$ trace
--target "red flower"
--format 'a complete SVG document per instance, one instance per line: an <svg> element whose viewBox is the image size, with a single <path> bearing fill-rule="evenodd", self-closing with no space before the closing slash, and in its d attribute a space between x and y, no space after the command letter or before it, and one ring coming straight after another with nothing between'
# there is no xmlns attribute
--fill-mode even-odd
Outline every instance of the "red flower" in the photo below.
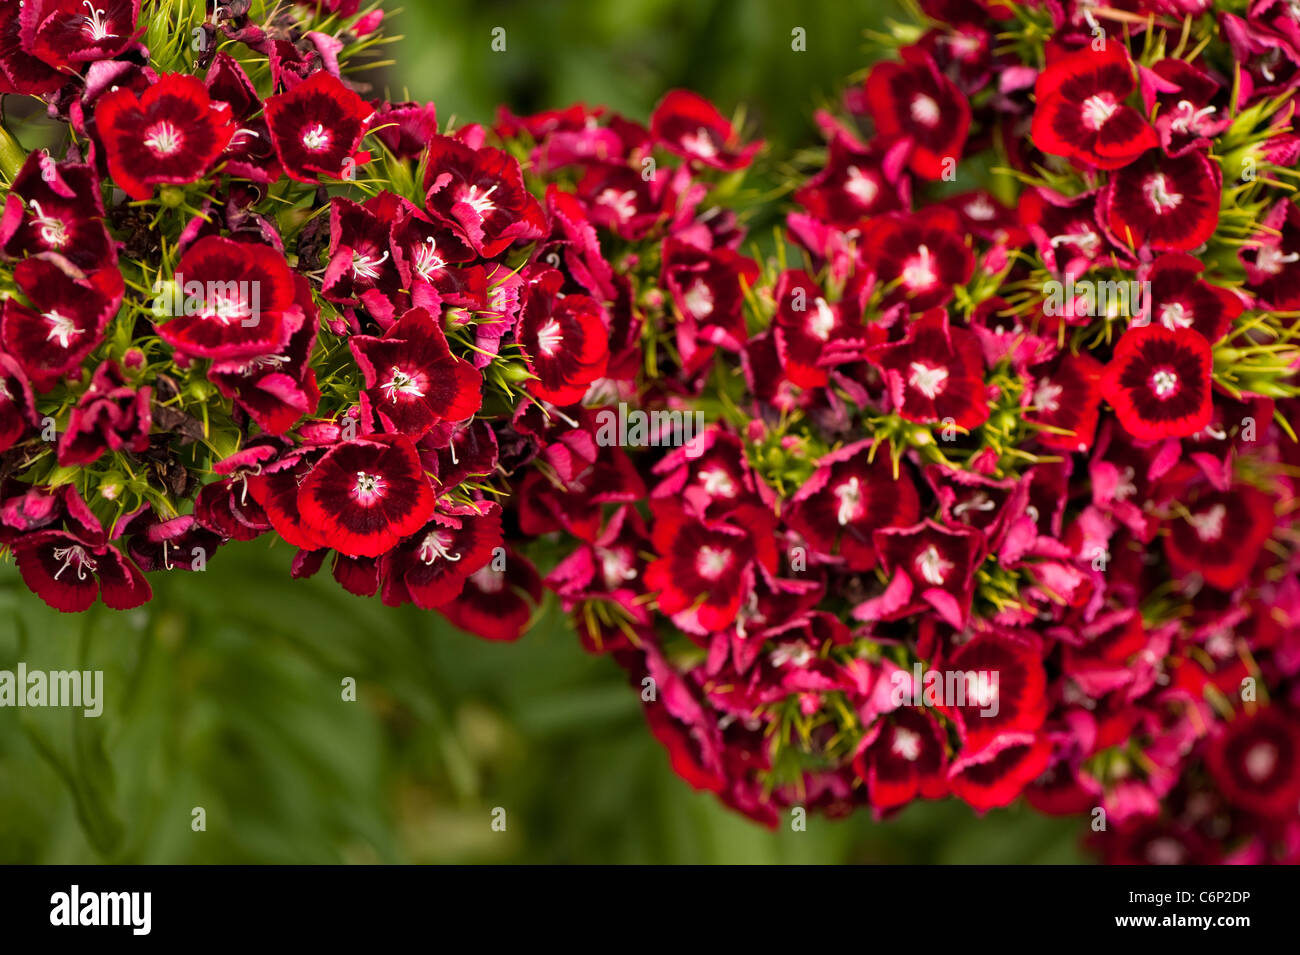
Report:
<svg viewBox="0 0 1300 955"><path fill-rule="evenodd" d="M165 74L140 96L126 86L101 96L95 109L96 128L104 145L109 171L115 183L135 200L149 199L156 184L191 184L204 176L235 134L228 104L212 102L202 81L187 74Z"/></svg>
<svg viewBox="0 0 1300 955"><path fill-rule="evenodd" d="M103 222L103 206L99 182L92 166L67 162L57 163L43 150L34 150L27 158L11 186L0 226L0 242L7 256L14 258L46 252L58 252L79 268L87 270L117 264L112 243Z"/></svg>
<svg viewBox="0 0 1300 955"><path fill-rule="evenodd" d="M704 521L691 518L674 502L657 502L652 505L655 521L651 536L659 558L650 564L645 575L646 588L658 592L659 610L687 632L702 634L727 628L735 619L745 595L753 585L756 563L775 574L778 559L771 515L759 507L742 506L722 520Z"/></svg>
<svg viewBox="0 0 1300 955"><path fill-rule="evenodd" d="M0 353L0 453L6 451L22 438L27 429L37 424L33 394L29 383L20 366L8 355Z"/></svg>
<svg viewBox="0 0 1300 955"><path fill-rule="evenodd" d="M24 0L20 17L23 49L51 66L62 69L72 68L89 61L113 59L125 50L135 38L140 0Z"/></svg>
<svg viewBox="0 0 1300 955"><path fill-rule="evenodd" d="M742 283L751 287L758 279L759 271L754 261L729 249L704 249L676 238L669 238L663 245L662 280L680 317L676 337L682 360L688 370L693 371L702 366L714 352L711 346L719 346L732 351L740 351L747 337L744 318L744 296Z"/></svg>
<svg viewBox="0 0 1300 955"><path fill-rule="evenodd" d="M69 485L64 494L69 530L45 529L20 537L11 544L18 569L27 587L50 606L62 612L86 611L101 595L106 606L120 610L132 609L151 600L152 591L141 571L109 543L103 527Z"/></svg>
<svg viewBox="0 0 1300 955"><path fill-rule="evenodd" d="M335 446L313 467L299 487L297 503L304 532L350 557L377 557L426 525L433 512L436 499L411 440L401 435L374 435Z"/></svg>
<svg viewBox="0 0 1300 955"><path fill-rule="evenodd" d="M712 168L730 171L741 169L749 165L762 144L758 141L739 148L735 129L705 98L686 90L672 90L663 97L652 113L650 131L652 136L669 151Z"/></svg>
<svg viewBox="0 0 1300 955"><path fill-rule="evenodd" d="M424 183L427 211L458 229L476 252L487 259L498 255L516 241L539 238L545 232L545 218L540 205L525 188L518 162L505 152L487 146L476 150L458 140L444 136L436 136L430 141Z"/></svg>
<svg viewBox="0 0 1300 955"><path fill-rule="evenodd" d="M157 326L160 338L189 356L227 360L277 354L304 320L302 309L295 305L294 279L282 255L271 248L210 235L195 243L183 254L175 274L176 294L161 293L154 312L161 317L171 311L171 316ZM177 301L184 305L175 315Z"/></svg>
<svg viewBox="0 0 1300 955"><path fill-rule="evenodd" d="M1280 705L1258 707L1251 715L1237 715L1211 743L1206 755L1206 762L1215 780L1229 801L1242 809L1265 816L1283 818L1294 815L1300 799L1300 721Z"/></svg>
<svg viewBox="0 0 1300 955"><path fill-rule="evenodd" d="M883 370L894 408L905 419L926 423L943 422L968 431L988 420L989 409L985 391L983 353L974 334L964 329L950 329L946 311L935 307L913 323L902 341L873 347L869 353L870 361Z"/></svg>
<svg viewBox="0 0 1300 955"><path fill-rule="evenodd" d="M1043 773L1051 760L1052 744L1046 734L1040 734L1031 742L1023 742L1012 736L971 756L964 754L952 763L949 780L952 793L980 811L1006 806L1016 799L1028 785Z"/></svg>
<svg viewBox="0 0 1300 955"><path fill-rule="evenodd" d="M909 179L895 170L892 177L886 167L887 157L878 149L863 150L842 133L837 133L830 141L826 165L794 193L794 198L820 221L845 229L853 227L866 218L906 209L910 199Z"/></svg>
<svg viewBox="0 0 1300 955"><path fill-rule="evenodd" d="M1295 202L1279 201L1266 215L1262 224L1267 230L1239 255L1246 270L1249 287L1256 292L1262 303L1271 305L1278 309L1294 309L1300 306L1300 208Z"/></svg>
<svg viewBox="0 0 1300 955"><path fill-rule="evenodd" d="M1044 447L1070 452L1085 451L1092 445L1098 420L1103 366L1089 355L1064 352L1051 362L1031 369L1033 390L1026 389L1025 399L1034 411L1025 415L1026 421L1062 430L1064 434L1046 430L1039 432L1038 440Z"/></svg>
<svg viewBox="0 0 1300 955"><path fill-rule="evenodd" d="M381 558L381 575L383 579L383 602L390 606L399 606L409 601L424 609L437 609L459 596L468 578L486 565L503 542L500 517L494 504L492 512L481 515L467 515L460 518L435 514L429 524Z"/></svg>
<svg viewBox="0 0 1300 955"><path fill-rule="evenodd" d="M1222 175L1218 165L1203 152L1193 151L1178 157L1169 157L1155 152L1115 173L1099 197L1098 212L1101 222L1118 244L1135 250L1144 247L1157 251L1194 249L1207 241L1217 228L1221 199Z"/></svg>
<svg viewBox="0 0 1300 955"><path fill-rule="evenodd" d="M778 306L774 319L778 345L790 381L802 388L820 387L827 383L828 375L825 365L858 357L857 353L865 344L868 332L861 322L861 306L852 294L833 304L829 304L817 283L803 270L787 270L779 276L773 294Z"/></svg>
<svg viewBox="0 0 1300 955"><path fill-rule="evenodd" d="M1170 330L1158 324L1131 328L1122 336L1102 376L1102 392L1113 407L1122 425L1135 438L1149 440L1192 435L1202 430L1210 421L1212 406L1210 373L1212 365L1210 344L1200 334L1190 329Z"/></svg>
<svg viewBox="0 0 1300 955"><path fill-rule="evenodd" d="M1123 46L1117 42L1108 44L1104 51L1084 50L1059 59L1040 74L1035 85L1036 107L1033 118L1032 137L1035 145L1044 152L1065 157L1102 169L1117 169L1126 166L1144 152L1159 145L1155 132L1139 111L1123 103L1135 88L1131 61Z"/></svg>
<svg viewBox="0 0 1300 955"><path fill-rule="evenodd" d="M888 446L875 448L874 460L870 460L873 441L867 440L850 445L822 458L816 471L793 496L786 522L804 537L814 549L824 554L838 553L851 570L868 570L875 566L877 558L872 536L876 529L889 526L911 526L920 516L919 495L906 468L895 477Z"/></svg>
<svg viewBox="0 0 1300 955"><path fill-rule="evenodd" d="M934 719L923 709L909 707L896 710L887 717L879 719L863 737L853 760L854 771L867 787L868 801L876 810L882 811L905 805L918 797L939 798L948 792L946 739Z"/></svg>
<svg viewBox="0 0 1300 955"><path fill-rule="evenodd" d="M885 573L892 576L902 591L898 609L890 616L903 616L929 605L935 609L943 620L956 628L964 628L974 591L974 575L986 552L985 535L976 528L963 525L944 526L928 519L911 527L887 527L874 531L874 545ZM875 611L875 602L869 601L855 610L857 619L871 619Z"/></svg>
<svg viewBox="0 0 1300 955"><path fill-rule="evenodd" d="M980 635L956 650L944 666L945 691L950 682L960 692L957 681L964 679L965 703L957 706L955 700L948 699L942 708L955 722L962 737L964 754L975 753L1008 734L1024 739L1041 729L1047 713L1047 680L1040 653L1036 646L1010 637L990 633Z"/></svg>
<svg viewBox="0 0 1300 955"><path fill-rule="evenodd" d="M95 371L90 387L81 397L71 413L67 430L60 439L57 458L61 467L93 464L106 451L144 452L149 446L149 435L152 425L151 388L147 386L137 389L128 384L115 362L107 360Z"/></svg>
<svg viewBox="0 0 1300 955"><path fill-rule="evenodd" d="M472 365L452 354L440 325L424 308L409 311L380 338L356 335L349 338L349 346L362 372L370 401L387 428L403 433L417 441L435 425L445 421L458 422L475 414L481 405L482 378Z"/></svg>
<svg viewBox="0 0 1300 955"><path fill-rule="evenodd" d="M30 303L30 308L12 297L4 301L0 319L0 337L6 350L22 367L37 391L45 391L60 378L78 368L85 357L101 343L106 327L121 305L125 288L121 274L116 267L100 269L87 276L61 256L53 253L44 253L21 260L14 269L14 280Z"/></svg>
<svg viewBox="0 0 1300 955"><path fill-rule="evenodd" d="M867 104L879 134L889 139L903 139L911 144L909 163L913 171L923 179L937 180L954 169L962 154L971 120L971 111L966 97L937 67L927 53L917 48L903 48L904 62L885 62L874 65L865 82Z"/></svg>
<svg viewBox="0 0 1300 955"><path fill-rule="evenodd" d="M1222 591L1232 591L1247 580L1277 522L1271 496L1251 486L1242 484L1227 490L1203 494L1188 502L1186 516L1171 522L1163 544L1173 572L1180 575L1198 573L1208 585Z"/></svg>
<svg viewBox="0 0 1300 955"><path fill-rule="evenodd" d="M374 109L332 74L322 68L291 90L268 98L265 102L265 114L273 144L286 173L293 179L302 182L316 182L321 174L338 179L350 178L350 170L370 160L369 152L357 152L374 115Z"/></svg>
<svg viewBox="0 0 1300 955"><path fill-rule="evenodd" d="M437 609L454 625L487 640L512 641L522 636L537 604L541 601L543 588L540 576L528 560L506 549L468 577L459 596Z"/></svg>
<svg viewBox="0 0 1300 955"><path fill-rule="evenodd" d="M529 368L538 378L527 383L528 390L538 398L563 406L579 402L592 382L604 375L608 360L608 335L602 305L586 295L560 295L564 277L557 270L547 269L531 281L524 293L517 336Z"/></svg>
<svg viewBox="0 0 1300 955"><path fill-rule="evenodd" d="M1150 284L1150 320L1171 329L1193 328L1212 344L1222 339L1244 307L1241 299L1229 290L1212 284L1199 278L1206 266L1198 259L1185 253L1168 253L1158 257L1145 275Z"/></svg>
<svg viewBox="0 0 1300 955"><path fill-rule="evenodd" d="M22 44L20 19L24 8L21 3L2 3L0 7L0 93L17 93L30 96L43 96L56 92L70 80L69 74L56 69L28 52Z"/></svg>
<svg viewBox="0 0 1300 955"><path fill-rule="evenodd" d="M865 231L861 250L862 260L876 275L881 283L896 286L884 299L885 305L905 301L912 312L923 311L946 303L952 299L954 286L970 281L974 266L974 257L963 239L958 215L949 208L933 207L925 211L907 215L893 215L873 220Z"/></svg>
<svg viewBox="0 0 1300 955"><path fill-rule="evenodd" d="M296 305L305 318L293 332L284 347L274 353L213 362L208 371L207 377L227 397L231 398L268 434L283 434L302 418L315 412L320 398L315 371L309 363L317 338L319 318L307 279L297 272L293 276Z"/></svg>

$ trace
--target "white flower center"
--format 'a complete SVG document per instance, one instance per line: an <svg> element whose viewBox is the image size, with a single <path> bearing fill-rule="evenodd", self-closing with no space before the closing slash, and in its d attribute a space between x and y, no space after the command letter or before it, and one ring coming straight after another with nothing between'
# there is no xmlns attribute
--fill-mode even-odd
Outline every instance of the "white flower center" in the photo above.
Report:
<svg viewBox="0 0 1300 955"><path fill-rule="evenodd" d="M446 261L438 252L435 237L429 236L415 250L415 271L427 281L433 271L440 270L445 267Z"/></svg>
<svg viewBox="0 0 1300 955"><path fill-rule="evenodd" d="M731 498L736 495L736 486L730 474L724 469L718 467L699 472L698 479L703 485L707 494L714 497L718 496Z"/></svg>
<svg viewBox="0 0 1300 955"><path fill-rule="evenodd" d="M874 178L864 173L856 166L849 166L847 170L847 180L845 184L845 190L855 199L864 206L869 206L878 195L880 187Z"/></svg>
<svg viewBox="0 0 1300 955"><path fill-rule="evenodd" d="M177 152L180 148L184 137L178 128L169 121L162 120L149 127L143 140L144 145L160 158L169 156Z"/></svg>
<svg viewBox="0 0 1300 955"><path fill-rule="evenodd" d="M905 261L901 276L903 283L911 290L918 291L930 288L938 283L938 278L933 257L927 246L922 245L917 248L917 254Z"/></svg>
<svg viewBox="0 0 1300 955"><path fill-rule="evenodd" d="M390 402L395 402L399 394L407 395L415 397L424 397L425 391L421 386L421 382L411 375L394 366L391 370L389 380L380 387L386 393L385 397Z"/></svg>
<svg viewBox="0 0 1300 955"><path fill-rule="evenodd" d="M354 273L357 277L369 280L377 279L380 274L380 267L389 257L388 251L384 251L382 255L377 258L372 255L363 255L354 251L353 255L352 266Z"/></svg>
<svg viewBox="0 0 1300 955"><path fill-rule="evenodd" d="M696 571L703 579L711 581L716 580L722 576L732 562L733 554L729 548L705 545L698 550L696 561Z"/></svg>
<svg viewBox="0 0 1300 955"><path fill-rule="evenodd" d="M848 481L837 486L834 490L834 494L839 502L837 510L837 522L842 526L860 518L864 511L862 503L862 489L858 477L852 477Z"/></svg>
<svg viewBox="0 0 1300 955"><path fill-rule="evenodd" d="M635 213L636 192L633 190L619 191L611 186L602 191L596 198L596 204L609 208L619 222L625 222L632 218Z"/></svg>
<svg viewBox="0 0 1300 955"><path fill-rule="evenodd" d="M1151 389L1157 397L1163 399L1167 398L1175 392L1178 386L1178 376L1174 371L1167 369L1158 369L1151 377L1150 381Z"/></svg>
<svg viewBox="0 0 1300 955"><path fill-rule="evenodd" d="M305 128L301 135L301 142L304 148L313 152L319 152L328 149L332 139L331 133L320 122Z"/></svg>
<svg viewBox="0 0 1300 955"><path fill-rule="evenodd" d="M909 385L917 389L928 399L934 400L944 389L949 376L948 370L941 366L933 366L920 362L913 361L909 366L910 375L908 381Z"/></svg>
<svg viewBox="0 0 1300 955"><path fill-rule="evenodd" d="M927 127L933 127L939 122L941 110L938 103L930 96L923 94L918 94L913 97L910 106L910 114L913 120Z"/></svg>
<svg viewBox="0 0 1300 955"><path fill-rule="evenodd" d="M627 549L616 549L596 548L601 564L601 570L607 589L613 589L637 577L637 572L634 566L632 555Z"/></svg>
<svg viewBox="0 0 1300 955"><path fill-rule="evenodd" d="M921 752L921 739L920 734L897 725L893 730L891 752L909 762L917 761Z"/></svg>
<svg viewBox="0 0 1300 955"><path fill-rule="evenodd" d="M451 535L443 531L435 530L430 532L424 537L418 552L419 559L427 565L431 566L437 559L441 558L450 562L455 562L461 560L461 555L448 552L452 539Z"/></svg>
<svg viewBox="0 0 1300 955"><path fill-rule="evenodd" d="M563 341L563 330L558 320L551 318L537 333L538 348L545 356L550 357L557 353Z"/></svg>
<svg viewBox="0 0 1300 955"><path fill-rule="evenodd" d="M1181 204L1183 197L1180 193L1171 192L1168 178L1163 173L1156 173L1148 178L1144 184L1143 191L1147 200L1155 211L1162 214L1171 211Z"/></svg>
<svg viewBox="0 0 1300 955"><path fill-rule="evenodd" d="M383 496L386 489L386 483L382 476L369 474L363 471L357 471L353 492L353 496L361 505L370 506L378 502Z"/></svg>
<svg viewBox="0 0 1300 955"><path fill-rule="evenodd" d="M1245 758L1245 770L1254 782L1263 782L1271 776L1277 764L1279 755L1277 749L1272 743L1260 742L1251 747Z"/></svg>
<svg viewBox="0 0 1300 955"><path fill-rule="evenodd" d="M1098 131L1117 110L1118 105L1110 94L1098 93L1086 98L1082 105L1081 118L1085 126L1092 131Z"/></svg>
<svg viewBox="0 0 1300 955"><path fill-rule="evenodd" d="M1276 275L1282 271L1284 265L1290 264L1300 261L1300 253L1295 252L1284 254L1278 246L1265 246L1258 250L1255 265L1258 270L1268 274Z"/></svg>
<svg viewBox="0 0 1300 955"><path fill-rule="evenodd" d="M917 569L926 582L934 586L942 586L945 582L948 574L953 570L955 565L943 557L934 545L931 545L916 557L914 562Z"/></svg>
<svg viewBox="0 0 1300 955"><path fill-rule="evenodd" d="M497 189L499 185L495 184L485 190L481 191L479 185L470 185L463 195L461 201L469 205L477 215L482 216L495 208L495 204L490 197Z"/></svg>
<svg viewBox="0 0 1300 955"><path fill-rule="evenodd" d="M1219 540L1223 534L1226 515L1226 506L1221 504L1216 504L1207 511L1192 515L1188 518L1188 522L1192 525L1201 541L1209 543Z"/></svg>
<svg viewBox="0 0 1300 955"><path fill-rule="evenodd" d="M713 158L718 154L718 150L709 131L703 127L699 127L695 133L689 133L682 136L681 141L682 148L686 151L704 158Z"/></svg>
<svg viewBox="0 0 1300 955"><path fill-rule="evenodd" d="M82 30L95 43L117 35L109 31L105 10L94 8L90 0L83 0L83 5L90 11L90 15L81 17L83 23Z"/></svg>
<svg viewBox="0 0 1300 955"><path fill-rule="evenodd" d="M714 310L715 297L712 291L702 279L697 279L686 292L684 296L684 304L689 312L698 319L706 319Z"/></svg>
<svg viewBox="0 0 1300 955"><path fill-rule="evenodd" d="M810 319L809 328L811 332L815 337L824 342L829 340L830 334L836 323L835 314L823 298L819 297L815 300L815 308Z"/></svg>
<svg viewBox="0 0 1300 955"><path fill-rule="evenodd" d="M56 581L70 566L75 566L78 580L85 581L88 571L93 572L97 570L97 564L81 546L73 545L65 548L56 548L53 552L54 559L62 561L62 565L53 576Z"/></svg>
<svg viewBox="0 0 1300 955"><path fill-rule="evenodd" d="M40 238L52 249L62 248L68 241L66 226L61 219L45 215L38 201L33 199L29 203L35 213L32 224L39 230Z"/></svg>
<svg viewBox="0 0 1300 955"><path fill-rule="evenodd" d="M64 349L69 348L71 338L82 335L82 330L76 327L72 319L64 316L57 311L51 310L41 316L50 328L45 341L57 341L60 347Z"/></svg>
<svg viewBox="0 0 1300 955"><path fill-rule="evenodd" d="M1059 409L1059 398L1063 391L1062 386L1055 384L1048 379L1044 378L1038 384L1033 396L1033 405L1042 412L1053 413Z"/></svg>
<svg viewBox="0 0 1300 955"><path fill-rule="evenodd" d="M1162 306L1160 316L1161 323L1172 329L1187 328L1191 326L1193 317L1182 303L1174 302Z"/></svg>

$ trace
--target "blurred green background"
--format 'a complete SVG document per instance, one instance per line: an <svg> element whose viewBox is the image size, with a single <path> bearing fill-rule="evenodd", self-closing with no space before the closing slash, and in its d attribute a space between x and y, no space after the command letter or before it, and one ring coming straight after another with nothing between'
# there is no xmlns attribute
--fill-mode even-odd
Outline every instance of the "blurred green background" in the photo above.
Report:
<svg viewBox="0 0 1300 955"><path fill-rule="evenodd" d="M1039 817L1022 806L979 818L957 803L915 805L887 824L874 824L865 812L843 822L810 817L807 832L770 832L724 810L677 779L644 724L637 696L611 661L585 655L554 608L516 645L492 645L456 631L435 615L351 597L329 579L289 581L290 548L257 542L223 548L203 574L154 574L155 600L140 611L61 616L27 593L11 563L0 563L0 669L103 669L107 701L101 719L57 709L0 709L0 862L70 863L601 862L1080 862L1078 823ZM663 91L681 85L708 95L726 115L743 104L754 133L772 141L776 155L815 141L811 117L865 61L863 32L894 12L884 4L628 0L612 3L411 2L386 28L407 38L389 48L398 64L381 82L395 94L435 100L442 120L490 122L499 101L522 113L583 101L608 105L644 121ZM807 29L807 53L790 51L791 29ZM491 30L507 29L507 52L491 52ZM343 701L341 684L349 676L357 681L357 702ZM191 830L193 808L206 810L206 832ZM491 828L496 807L505 809L506 831Z"/></svg>

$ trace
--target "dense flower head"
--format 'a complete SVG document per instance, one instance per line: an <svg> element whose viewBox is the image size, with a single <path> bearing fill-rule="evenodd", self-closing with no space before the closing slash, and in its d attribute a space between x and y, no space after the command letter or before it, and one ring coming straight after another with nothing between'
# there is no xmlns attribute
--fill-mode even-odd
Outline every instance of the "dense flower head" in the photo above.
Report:
<svg viewBox="0 0 1300 955"><path fill-rule="evenodd" d="M641 692L648 726L683 780L769 827L791 808L890 815L917 799L956 798L981 813L1025 799L1040 812L1109 818L1090 841L1108 861L1295 861L1300 840L1300 584L1296 534L1300 209L1286 184L1300 151L1292 129L1300 71L1295 8L1260 0L1245 19L1206 4L1124 2L1112 18L1085 4L922 3L927 17L815 120L827 143L788 166L697 92L669 90L644 122L586 103L523 117L503 106L493 126L440 124L435 104L386 100L359 79L381 13L349 0L303 3L260 20L257 4L218 5L200 27L207 44L195 59L155 40L189 25L168 5L33 0L0 6L0 93L40 97L72 146L27 154L1 130L0 545L34 594L61 611L136 607L151 596L150 575L200 571L225 543L272 536L296 580L325 571L350 594L432 611L487 640L519 640L553 591L588 651L609 655ZM787 218L774 247L745 230L775 203Z"/></svg>

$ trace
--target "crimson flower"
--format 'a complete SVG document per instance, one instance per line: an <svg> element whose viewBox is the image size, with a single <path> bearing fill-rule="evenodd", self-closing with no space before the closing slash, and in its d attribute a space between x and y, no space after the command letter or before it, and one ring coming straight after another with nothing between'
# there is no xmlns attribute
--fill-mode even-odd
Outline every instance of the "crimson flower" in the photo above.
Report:
<svg viewBox="0 0 1300 955"><path fill-rule="evenodd" d="M498 551L492 560L467 577L459 597L437 608L451 623L484 639L503 641L517 640L523 635L534 609L542 597L542 581L532 563L507 548Z"/></svg>
<svg viewBox="0 0 1300 955"><path fill-rule="evenodd" d="M905 707L877 720L862 738L853 760L854 771L867 787L868 803L879 812L905 805L918 797L939 798L948 792L947 774L948 762L944 735L932 716L921 708Z"/></svg>
<svg viewBox="0 0 1300 955"><path fill-rule="evenodd" d="M966 283L973 273L974 257L963 236L957 214L946 207L932 207L922 212L891 215L872 220L863 238L861 253L863 262L891 289L884 299L886 305L904 300L912 311L923 311L946 303L952 299L954 286Z"/></svg>
<svg viewBox="0 0 1300 955"><path fill-rule="evenodd" d="M1178 575L1199 574L1208 585L1222 591L1232 591L1247 580L1275 528L1276 520L1272 500L1269 495L1249 485L1240 484L1230 489L1198 495L1186 505L1187 515L1171 522L1169 534L1164 537L1164 548L1172 569Z"/></svg>
<svg viewBox="0 0 1300 955"><path fill-rule="evenodd" d="M377 557L426 525L434 510L435 497L412 442L403 435L376 435L337 445L315 464L299 487L297 503L304 532L349 557Z"/></svg>
<svg viewBox="0 0 1300 955"><path fill-rule="evenodd" d="M349 338L349 346L362 372L371 403L387 427L417 440L439 422L464 420L477 412L481 404L482 379L472 365L451 353L441 326L424 308L409 309L381 338L356 335Z"/></svg>
<svg viewBox="0 0 1300 955"><path fill-rule="evenodd" d="M302 182L316 182L321 174L338 179L351 178L350 170L370 160L370 154L358 150L374 116L374 109L327 70L319 70L290 90L270 97L265 102L265 115L274 148L286 172L292 179Z"/></svg>
<svg viewBox="0 0 1300 955"><path fill-rule="evenodd" d="M203 177L230 141L235 129L228 104L212 102L202 80L186 74L165 74L139 96L126 86L101 96L95 111L96 127L105 150L109 171L115 183L135 200L149 199L156 184L189 184Z"/></svg>
<svg viewBox="0 0 1300 955"><path fill-rule="evenodd" d="M437 609L460 595L467 579L486 565L503 542L499 510L493 505L486 514L457 517L435 513L431 522L382 557L381 568L383 602L390 606L399 606L409 601L424 609Z"/></svg>
<svg viewBox="0 0 1300 955"><path fill-rule="evenodd" d="M148 385L137 389L129 384L115 362L107 360L96 369L89 388L71 411L68 428L60 439L57 457L61 467L92 464L107 451L128 451L139 453L147 450L152 422L151 399L152 390Z"/></svg>
<svg viewBox="0 0 1300 955"><path fill-rule="evenodd" d="M548 269L531 281L524 293L517 335L529 368L537 377L527 383L528 390L539 398L561 406L574 404L580 401L591 383L605 374L608 358L608 337L603 308L596 300L584 295L559 295L564 276L556 270Z"/></svg>
<svg viewBox="0 0 1300 955"><path fill-rule="evenodd" d="M1274 817L1293 815L1300 798L1300 720L1281 704L1257 707L1252 714L1242 714L1233 719L1211 743L1206 758L1211 773L1229 801L1247 811Z"/></svg>
<svg viewBox="0 0 1300 955"><path fill-rule="evenodd" d="M937 180L953 170L962 153L971 122L971 110L966 96L938 68L929 55L919 48L903 48L904 62L884 62L874 65L865 82L866 100L878 133L886 138L906 140L911 146L909 166L922 179Z"/></svg>
<svg viewBox="0 0 1300 955"><path fill-rule="evenodd" d="M1192 250L1206 242L1217 228L1222 194L1222 176L1219 166L1203 152L1194 151L1172 158L1156 151L1115 173L1098 198L1098 211L1101 222L1117 243L1131 249L1149 248L1155 251Z"/></svg>
<svg viewBox="0 0 1300 955"><path fill-rule="evenodd" d="M733 171L747 167L763 144L757 141L739 148L735 128L704 98L688 90L672 90L663 97L651 115L650 134L669 151L712 168Z"/></svg>
<svg viewBox="0 0 1300 955"><path fill-rule="evenodd" d="M946 311L935 307L909 326L906 336L901 342L873 346L869 353L870 361L883 370L894 409L905 419L926 423L943 422L968 431L988 420L989 408L985 392L983 352L975 335L966 329L951 329Z"/></svg>
<svg viewBox="0 0 1300 955"><path fill-rule="evenodd" d="M459 140L444 136L435 136L429 143L424 183L426 207L430 214L454 226L481 257L490 258L498 255L516 241L538 238L545 232L545 218L540 205L525 188L518 162L506 152L489 147L474 149Z"/></svg>
<svg viewBox="0 0 1300 955"><path fill-rule="evenodd" d="M1210 345L1203 336L1189 328L1172 330L1160 325L1131 327L1120 339L1111 362L1104 368L1101 391L1113 407L1122 425L1135 438L1149 440L1192 435L1202 430L1210 421L1212 406L1210 373L1212 365Z"/></svg>
<svg viewBox="0 0 1300 955"><path fill-rule="evenodd" d="M1069 158L1083 164L1109 170L1125 167L1140 155L1158 145L1156 133L1140 112L1123 102L1135 89L1132 64L1122 43L1110 43L1101 52L1088 49L1060 58L1039 74L1035 88L1036 106L1033 117L1032 137L1035 145L1044 152Z"/></svg>

